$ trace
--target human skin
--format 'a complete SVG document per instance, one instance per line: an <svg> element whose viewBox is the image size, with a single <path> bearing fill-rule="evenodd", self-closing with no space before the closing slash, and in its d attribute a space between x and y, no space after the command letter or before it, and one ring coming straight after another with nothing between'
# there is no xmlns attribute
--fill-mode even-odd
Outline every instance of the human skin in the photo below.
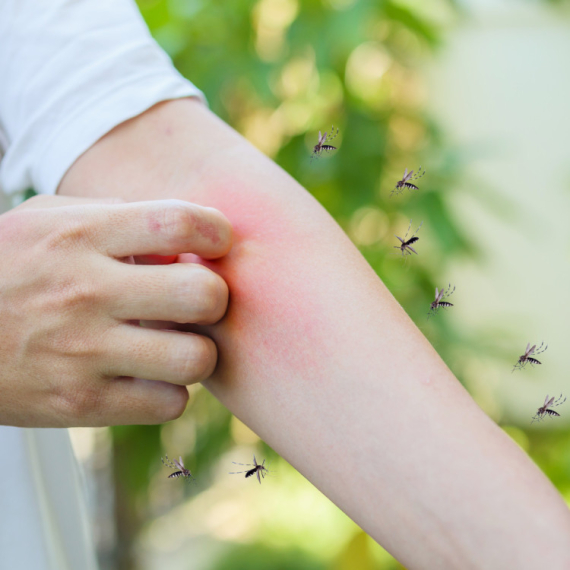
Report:
<svg viewBox="0 0 570 570"><path fill-rule="evenodd" d="M134 265L133 255L146 255L140 261L150 262L148 255L174 256L189 249L211 259L225 255L231 246L231 225L221 213L174 199L127 204L54 196L35 197L0 217L0 404L0 424L25 427L95 426L140 423L160 423L181 415L189 398L185 385L207 378L216 366L217 351L214 342L206 335L140 328L139 319L171 319L179 322L214 323L225 314L229 290L221 277L199 264Z"/></svg>
<svg viewBox="0 0 570 570"><path fill-rule="evenodd" d="M205 385L215 396L409 569L487 569L570 568L570 514L560 495L526 455L477 406L332 218L301 186L194 99L163 103L111 131L75 162L62 181L58 193L79 196L118 196L131 201L172 197L218 208L230 219L234 233L234 245L227 257L203 263L223 277L231 289L228 315L214 326L190 328L212 336L219 350L218 366ZM181 256L178 261L196 261L195 255Z"/></svg>

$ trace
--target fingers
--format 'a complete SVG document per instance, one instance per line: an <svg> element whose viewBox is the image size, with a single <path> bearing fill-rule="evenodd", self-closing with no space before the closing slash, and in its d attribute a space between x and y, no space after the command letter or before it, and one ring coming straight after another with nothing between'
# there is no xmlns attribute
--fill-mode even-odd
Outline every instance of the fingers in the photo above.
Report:
<svg viewBox="0 0 570 570"><path fill-rule="evenodd" d="M125 200L118 198L89 198L39 194L31 198L30 198L14 209L43 209L67 206L72 206L94 204L116 204L125 203Z"/></svg>
<svg viewBox="0 0 570 570"><path fill-rule="evenodd" d="M218 258L228 253L232 243L232 231L230 223L222 213L215 209L200 206L180 200L159 200L146 202L136 202L112 205L99 205L83 206L81 210L64 212L71 236L75 238L85 236L87 241L99 251L107 255L120 258L132 255L147 255L152 254L166 256L189 252L194 253L206 259ZM72 223L74 212L76 223Z"/></svg>
<svg viewBox="0 0 570 570"><path fill-rule="evenodd" d="M150 255L173 256L182 253L193 253L205 259L215 259L228 254L232 244L232 228L226 217L220 211L179 200L160 200L144 202L118 203L113 199L87 199L67 197L37 196L27 201L14 210L49 210L50 215L34 219L34 226L45 234L50 235L56 244L68 243L74 249L83 243L108 256L120 258L136 255L146 256Z"/></svg>
<svg viewBox="0 0 570 570"><path fill-rule="evenodd" d="M125 324L116 328L108 337L108 345L105 355L108 362L104 367L104 374L109 377L122 376L129 376L163 381L180 385L188 385L205 380L213 373L217 360L217 348L210 338L196 334L163 330L146 329L142 327Z"/></svg>
<svg viewBox="0 0 570 570"><path fill-rule="evenodd" d="M158 266L115 264L112 272L107 272L108 278L105 284L110 315L119 320L127 320L131 319L171 321L182 323L212 324L220 320L226 312L229 294L228 287L224 280L210 269L198 264L175 264Z"/></svg>
<svg viewBox="0 0 570 570"><path fill-rule="evenodd" d="M83 391L79 397L73 400L69 398L61 415L64 425L85 426L95 427L99 426L145 424L156 424L177 419L184 411L188 398L188 390L184 387L158 381L146 380L139 378L115 378L110 380L96 392Z"/></svg>

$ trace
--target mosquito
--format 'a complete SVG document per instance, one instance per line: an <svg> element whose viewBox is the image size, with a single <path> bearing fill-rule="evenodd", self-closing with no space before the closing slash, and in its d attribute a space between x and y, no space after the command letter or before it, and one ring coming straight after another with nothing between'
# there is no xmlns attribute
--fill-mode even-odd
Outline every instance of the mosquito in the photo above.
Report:
<svg viewBox="0 0 570 570"><path fill-rule="evenodd" d="M528 362L532 365L537 364L541 365L540 361L533 357L544 352L548 348L548 344L543 348L544 343L542 342L539 348L537 349L535 344L531 347L530 343L528 343L524 354L520 356L517 362L514 366L512 372L513 372L517 369L521 370L525 367Z"/></svg>
<svg viewBox="0 0 570 570"><path fill-rule="evenodd" d="M396 185L392 191L391 195L396 194L400 194L403 190L405 188L417 190L419 189L417 185L411 183L412 180L417 180L422 177L425 173L425 169L422 171L421 165L414 176L414 170L408 171L407 167L402 178L402 179L397 182Z"/></svg>
<svg viewBox="0 0 570 570"><path fill-rule="evenodd" d="M181 477L186 478L193 478L190 469L185 468L182 457L180 455L179 460L170 460L166 454L165 459L161 458L162 463L170 469L174 469L176 471L168 476L168 478L177 478Z"/></svg>
<svg viewBox="0 0 570 570"><path fill-rule="evenodd" d="M328 144L324 144L327 140L327 135L329 143L333 138L335 138L339 131L338 127L335 133L333 135L334 128L334 124L331 128L330 136L329 137L326 131L323 136L319 130L319 138L318 142L314 147L311 159L316 158L320 156L323 150L324 151L336 150L338 148Z"/></svg>
<svg viewBox="0 0 570 570"><path fill-rule="evenodd" d="M398 236L394 236L402 243L399 245L393 247L399 249L404 257L406 254L411 255L410 251L418 255L414 248L411 247L411 245L419 240L419 239L416 235L424 222L422 221L417 229L411 237L407 239L408 234L411 228L412 220L410 220L410 224L404 238Z"/></svg>
<svg viewBox="0 0 570 570"><path fill-rule="evenodd" d="M452 290L450 283L447 289L443 288L440 291L436 286L435 293L435 299L430 305L430 310L428 313L428 320L431 315L435 315L441 307L450 307L454 305L447 301L442 301L452 295L455 290L455 285Z"/></svg>
<svg viewBox="0 0 570 570"><path fill-rule="evenodd" d="M563 404L566 400L566 396L562 401L562 393L559 398L555 400L555 397L551 397L550 400L548 394L546 397L543 406L538 409L537 414L533 418L531 424L535 421L541 421L546 415L551 416L560 416L559 413L550 408Z"/></svg>
<svg viewBox="0 0 570 570"><path fill-rule="evenodd" d="M251 477L254 473L257 477L259 483L261 484L261 478L263 478L268 474L268 470L265 466L265 458L261 464L258 464L255 455L253 456L254 462L253 464L244 464L233 462L231 462L237 465L248 466L252 466L252 468L244 471L238 472L230 472L230 474L238 474L245 473L245 478Z"/></svg>

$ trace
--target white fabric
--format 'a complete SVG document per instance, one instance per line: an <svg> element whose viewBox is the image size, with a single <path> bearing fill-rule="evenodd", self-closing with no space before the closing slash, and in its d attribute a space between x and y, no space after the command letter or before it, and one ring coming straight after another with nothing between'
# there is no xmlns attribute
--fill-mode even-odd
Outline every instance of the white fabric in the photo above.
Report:
<svg viewBox="0 0 570 570"><path fill-rule="evenodd" d="M16 194L30 187L41 193L54 193L62 177L73 162L102 136L118 124L139 114L162 100L202 95L197 89L177 73L167 56L152 39L132 0L0 0L0 157L0 187L8 194ZM22 568L38 570L93 570L96 566L92 537L77 464L72 451L67 430L49 430L0 427L0 570ZM8 208L7 196L0 193L0 213Z"/></svg>
<svg viewBox="0 0 570 570"><path fill-rule="evenodd" d="M26 569L43 570L95 570L97 566L90 527L85 505L84 490L80 478L67 430L45 429L25 429L3 426L0 430L0 444L2 452L0 456L0 570Z"/></svg>
<svg viewBox="0 0 570 570"><path fill-rule="evenodd" d="M119 123L141 113L158 101L200 94L198 90L175 71L168 57L155 43L132 0L0 0L0 124L8 139L8 149L0 165L0 184L7 194L33 188L40 193L54 193L63 175L73 162L99 138Z"/></svg>

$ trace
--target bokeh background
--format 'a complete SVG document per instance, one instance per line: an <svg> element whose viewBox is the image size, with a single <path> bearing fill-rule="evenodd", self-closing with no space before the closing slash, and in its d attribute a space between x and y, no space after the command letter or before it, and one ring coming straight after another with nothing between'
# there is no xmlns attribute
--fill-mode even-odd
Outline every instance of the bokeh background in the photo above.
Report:
<svg viewBox="0 0 570 570"><path fill-rule="evenodd" d="M567 359L570 325L569 291L570 111L570 11L568 2L526 0L138 0L139 7L154 36L172 58L177 68L204 91L213 110L311 191L341 225L482 408L534 459L570 503L570 401L558 409L563 416L530 426L530 420L547 394L570 394ZM192 387L190 404L183 418L165 425L72 430L73 443L85 471L102 570L259 570L392 570L402 567L202 388ZM394 253L395 234L402 236L412 218L414 229L423 220L417 256L405 262ZM250 462L253 455L269 459L271 472L264 484L227 473L236 469L232 462ZM511 374L511 369L528 342L550 344L540 366ZM390 198L390 192L406 167L415 169L421 164L428 173L419 181L420 191ZM309 155L320 131L329 131L332 124L340 128L337 152L312 162ZM428 321L426 315L435 287L454 283L453 308ZM182 455L197 481L169 480L159 457Z"/></svg>

